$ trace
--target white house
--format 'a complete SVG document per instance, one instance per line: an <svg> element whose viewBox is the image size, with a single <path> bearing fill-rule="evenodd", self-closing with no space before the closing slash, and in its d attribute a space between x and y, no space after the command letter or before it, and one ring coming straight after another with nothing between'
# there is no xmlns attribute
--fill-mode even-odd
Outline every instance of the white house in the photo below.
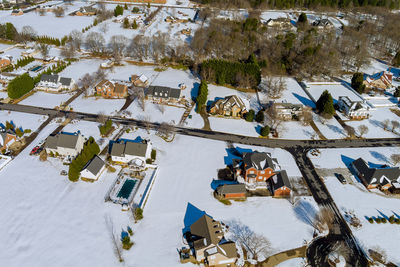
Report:
<svg viewBox="0 0 400 267"><path fill-rule="evenodd" d="M85 140L83 136L79 133L60 133L54 136L50 136L47 138L44 146L47 153L51 153L60 155L62 157L76 157L80 153L83 148Z"/></svg>
<svg viewBox="0 0 400 267"><path fill-rule="evenodd" d="M128 140L124 142L116 143L112 144L111 157L112 161L122 163L126 163L133 162L138 160L145 164L147 159L151 157L151 151L152 147L150 142L145 140L141 142L136 142L132 140Z"/></svg>
<svg viewBox="0 0 400 267"><path fill-rule="evenodd" d="M349 100L351 99L347 96L339 96L338 103L339 108L345 115L351 119L364 119L369 118L370 112L370 107L364 102L366 101L357 101Z"/></svg>
<svg viewBox="0 0 400 267"><path fill-rule="evenodd" d="M72 90L74 87L75 83L73 79L71 78L60 77L59 75L53 75L43 74L41 77L40 81L36 87L37 90L40 90L58 92L64 90Z"/></svg>
<svg viewBox="0 0 400 267"><path fill-rule="evenodd" d="M89 161L81 171L80 173L81 177L82 180L89 181L96 181L101 175L105 169L106 167L105 163L101 158L96 155L93 159Z"/></svg>

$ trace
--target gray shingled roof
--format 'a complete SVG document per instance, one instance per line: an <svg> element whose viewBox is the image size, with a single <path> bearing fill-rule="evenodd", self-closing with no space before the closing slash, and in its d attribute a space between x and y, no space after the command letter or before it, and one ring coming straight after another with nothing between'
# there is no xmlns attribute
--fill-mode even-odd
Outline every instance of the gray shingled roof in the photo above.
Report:
<svg viewBox="0 0 400 267"><path fill-rule="evenodd" d="M373 183L375 184L379 183L382 185L386 184L388 182L383 181L383 184L380 183L380 179L384 176L390 180L391 181L397 181L398 178L399 180L400 174L400 170L398 167L394 168L370 168L366 162L361 158L356 159L358 160L353 161L353 166L363 175L362 179L363 178L367 184L371 184L373 179L375 178L377 180Z"/></svg>
<svg viewBox="0 0 400 267"><path fill-rule="evenodd" d="M123 157L124 155L125 144L121 143L115 143L113 144L112 145L111 152L111 156L114 156Z"/></svg>
<svg viewBox="0 0 400 267"><path fill-rule="evenodd" d="M240 193L246 193L246 188L244 184L226 184L219 186L216 190L218 194L223 195L223 194Z"/></svg>
<svg viewBox="0 0 400 267"><path fill-rule="evenodd" d="M86 169L91 173L96 176L98 174L105 164L105 163L101 158L96 155L95 155L92 160L89 161L83 169L84 170Z"/></svg>
<svg viewBox="0 0 400 267"><path fill-rule="evenodd" d="M258 170L264 170L269 167L269 168L274 169L274 165L271 157L269 153L263 152L259 152L255 151L257 152L245 153L243 157L243 161L246 165L246 168L250 168L253 167L257 169Z"/></svg>
<svg viewBox="0 0 400 267"><path fill-rule="evenodd" d="M126 155L130 155L144 157L146 156L147 144L148 143L146 143L127 142L126 141L124 153Z"/></svg>
<svg viewBox="0 0 400 267"><path fill-rule="evenodd" d="M58 139L57 146L59 147L75 149L76 147L79 136L78 135L74 135L62 133L58 135Z"/></svg>
<svg viewBox="0 0 400 267"><path fill-rule="evenodd" d="M274 191L284 186L285 186L290 189L291 189L291 185L289 179L285 170L277 172L276 171L276 175L275 175L270 179L271 181L271 185Z"/></svg>
<svg viewBox="0 0 400 267"><path fill-rule="evenodd" d="M43 74L41 77L40 81L48 82L57 83L58 81L58 75L53 75Z"/></svg>
<svg viewBox="0 0 400 267"><path fill-rule="evenodd" d="M61 77L60 79L60 83L64 86L70 86L72 82L72 79L70 78Z"/></svg>
<svg viewBox="0 0 400 267"><path fill-rule="evenodd" d="M181 90L168 87L158 86L149 86L146 91L146 95L150 95L155 97L168 98L174 98L178 99L180 96Z"/></svg>
<svg viewBox="0 0 400 267"><path fill-rule="evenodd" d="M46 140L45 144L45 148L54 149L58 148L57 147L57 145L58 137L56 136L48 136L48 138Z"/></svg>

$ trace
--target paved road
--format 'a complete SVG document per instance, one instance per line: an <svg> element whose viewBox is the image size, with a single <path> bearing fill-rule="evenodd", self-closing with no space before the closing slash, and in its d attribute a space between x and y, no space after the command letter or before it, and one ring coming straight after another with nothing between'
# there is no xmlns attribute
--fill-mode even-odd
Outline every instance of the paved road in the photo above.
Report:
<svg viewBox="0 0 400 267"><path fill-rule="evenodd" d="M360 247L329 193L325 185L316 172L311 160L307 157L307 153L310 149L321 148L342 148L400 146L400 138L390 138L384 139L380 138L370 139L346 139L324 140L295 140L267 139L254 137L250 137L227 133L181 127L175 127L174 130L179 134L222 141L249 145L282 148L290 152L293 156L315 200L320 206L324 206L330 209L333 213L335 217L333 226L328 237L320 239L310 245L307 253L309 262L313 266L326 266L328 252L339 243L344 244L344 250L349 252L348 263L352 266L367 266L367 259L364 252ZM97 121L99 115L89 113L69 111L59 111L54 109L22 105L0 103L0 109L44 115L53 116L61 116L89 121ZM123 125L137 126L143 128L147 128L158 129L160 123L148 123L140 120L130 119L114 116L105 116L105 117Z"/></svg>

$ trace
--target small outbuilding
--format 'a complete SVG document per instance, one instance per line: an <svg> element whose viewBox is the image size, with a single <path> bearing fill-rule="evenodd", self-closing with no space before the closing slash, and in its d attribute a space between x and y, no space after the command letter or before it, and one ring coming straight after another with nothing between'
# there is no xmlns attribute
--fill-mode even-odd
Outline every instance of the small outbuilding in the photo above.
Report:
<svg viewBox="0 0 400 267"><path fill-rule="evenodd" d="M243 184L225 184L220 186L215 190L216 196L221 198L228 199L241 199L246 198L246 192L247 194L246 186Z"/></svg>
<svg viewBox="0 0 400 267"><path fill-rule="evenodd" d="M81 179L85 181L90 181L92 182L98 180L98 179L101 175L105 169L106 166L104 161L99 157L97 155L93 157L93 159L88 162L85 166L80 173L81 175Z"/></svg>

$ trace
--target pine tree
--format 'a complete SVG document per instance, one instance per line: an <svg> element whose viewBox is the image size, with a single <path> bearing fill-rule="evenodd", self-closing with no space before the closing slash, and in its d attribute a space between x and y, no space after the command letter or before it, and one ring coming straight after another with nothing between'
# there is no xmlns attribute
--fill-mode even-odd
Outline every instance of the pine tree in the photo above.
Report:
<svg viewBox="0 0 400 267"><path fill-rule="evenodd" d="M138 27L136 20L134 20L132 24L132 29L137 29Z"/></svg>
<svg viewBox="0 0 400 267"><path fill-rule="evenodd" d="M316 104L317 110L324 115L326 115L331 118L335 111L333 103L333 99L330 93L326 90L321 94L321 95Z"/></svg>
<svg viewBox="0 0 400 267"><path fill-rule="evenodd" d="M127 29L128 27L129 29L129 22L128 18L124 18L123 23L123 28Z"/></svg>
<svg viewBox="0 0 400 267"><path fill-rule="evenodd" d="M392 64L397 67L399 67L400 65L400 51L398 51L393 59L393 60Z"/></svg>
<svg viewBox="0 0 400 267"><path fill-rule="evenodd" d="M257 113L255 118L256 122L260 123L264 121L264 112L263 110L259 110Z"/></svg>
<svg viewBox="0 0 400 267"><path fill-rule="evenodd" d="M255 111L251 109L250 111L245 114L245 120L249 122L253 122L255 114Z"/></svg>
<svg viewBox="0 0 400 267"><path fill-rule="evenodd" d="M262 136L264 137L269 135L270 131L270 130L269 126L265 126L261 128L261 134L260 132L261 136Z"/></svg>
<svg viewBox="0 0 400 267"><path fill-rule="evenodd" d="M362 73L354 73L354 74L351 81L351 87L359 93L361 94L364 93L366 86L363 84L364 78Z"/></svg>

